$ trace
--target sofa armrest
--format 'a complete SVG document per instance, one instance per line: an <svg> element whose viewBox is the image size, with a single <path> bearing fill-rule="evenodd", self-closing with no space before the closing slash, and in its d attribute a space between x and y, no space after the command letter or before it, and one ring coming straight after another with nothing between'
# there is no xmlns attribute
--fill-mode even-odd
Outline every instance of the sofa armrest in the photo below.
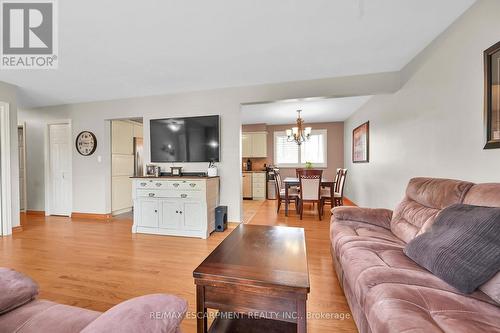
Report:
<svg viewBox="0 0 500 333"><path fill-rule="evenodd" d="M180 298L172 295L162 294L152 294L134 298L118 304L102 314L95 320L83 329L80 333L104 333L111 332L130 333L143 332L154 333L158 332L165 333L169 333L180 332L179 327L187 311L187 302Z"/></svg>
<svg viewBox="0 0 500 333"><path fill-rule="evenodd" d="M391 210L378 208L377 209L356 207L348 206L342 206L340 207L335 207L332 211L332 222L346 220L366 223L374 225L385 228L390 230L390 224L392 217L393 213Z"/></svg>

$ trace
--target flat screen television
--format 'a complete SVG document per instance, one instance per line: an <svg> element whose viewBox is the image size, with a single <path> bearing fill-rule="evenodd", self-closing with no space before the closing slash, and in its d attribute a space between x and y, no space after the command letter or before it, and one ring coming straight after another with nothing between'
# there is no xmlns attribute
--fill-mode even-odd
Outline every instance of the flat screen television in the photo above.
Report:
<svg viewBox="0 0 500 333"><path fill-rule="evenodd" d="M219 148L220 144L219 123L219 116L206 116L183 118L176 118L156 119L150 120L150 132L151 162L155 163L162 162L219 162Z"/></svg>

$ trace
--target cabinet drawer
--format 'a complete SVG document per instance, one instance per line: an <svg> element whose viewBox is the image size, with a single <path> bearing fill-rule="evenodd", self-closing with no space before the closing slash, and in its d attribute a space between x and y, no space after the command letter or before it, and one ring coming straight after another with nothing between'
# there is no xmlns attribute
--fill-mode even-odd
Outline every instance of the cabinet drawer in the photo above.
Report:
<svg viewBox="0 0 500 333"><path fill-rule="evenodd" d="M266 186L265 187L265 182L253 182L253 188L265 188Z"/></svg>
<svg viewBox="0 0 500 333"><path fill-rule="evenodd" d="M266 177L266 174L264 173L254 173L253 176L253 180L265 181Z"/></svg>
<svg viewBox="0 0 500 333"><path fill-rule="evenodd" d="M136 187L139 189L155 189L176 190L199 191L204 188L204 182L195 180L181 180L147 179L143 179L145 180L140 180L136 182Z"/></svg>
<svg viewBox="0 0 500 333"><path fill-rule="evenodd" d="M204 186L204 182L200 181L192 180L180 180L176 181L166 181L165 184L167 189L175 190L192 191L198 191L202 190Z"/></svg>
<svg viewBox="0 0 500 333"><path fill-rule="evenodd" d="M159 186L155 186L155 183L158 183L150 179L140 179L136 181L136 187L139 188L154 188Z"/></svg>
<svg viewBox="0 0 500 333"><path fill-rule="evenodd" d="M256 198L261 198L265 197L265 192L266 192L264 188L253 188L253 197Z"/></svg>
<svg viewBox="0 0 500 333"><path fill-rule="evenodd" d="M137 197L161 198L166 198L189 199L202 199L202 193L195 191L186 191L160 190L156 190L139 189L137 192Z"/></svg>

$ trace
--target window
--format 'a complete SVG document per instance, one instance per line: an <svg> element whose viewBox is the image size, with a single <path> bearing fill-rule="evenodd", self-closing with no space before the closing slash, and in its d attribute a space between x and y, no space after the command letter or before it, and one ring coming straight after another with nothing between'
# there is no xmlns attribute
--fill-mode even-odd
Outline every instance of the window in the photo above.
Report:
<svg viewBox="0 0 500 333"><path fill-rule="evenodd" d="M313 130L309 140L303 143L300 147L294 142L288 142L286 132L274 132L274 164L279 167L301 167L307 162L311 162L316 167L327 167L327 129L321 130Z"/></svg>

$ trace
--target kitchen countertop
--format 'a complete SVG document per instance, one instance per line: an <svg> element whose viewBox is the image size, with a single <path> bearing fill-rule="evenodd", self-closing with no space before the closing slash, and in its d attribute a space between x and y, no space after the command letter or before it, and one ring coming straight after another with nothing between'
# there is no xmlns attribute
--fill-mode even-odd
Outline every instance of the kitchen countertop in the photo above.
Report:
<svg viewBox="0 0 500 333"><path fill-rule="evenodd" d="M246 173L266 173L266 171L253 171L255 170L249 171L244 170L241 172Z"/></svg>

